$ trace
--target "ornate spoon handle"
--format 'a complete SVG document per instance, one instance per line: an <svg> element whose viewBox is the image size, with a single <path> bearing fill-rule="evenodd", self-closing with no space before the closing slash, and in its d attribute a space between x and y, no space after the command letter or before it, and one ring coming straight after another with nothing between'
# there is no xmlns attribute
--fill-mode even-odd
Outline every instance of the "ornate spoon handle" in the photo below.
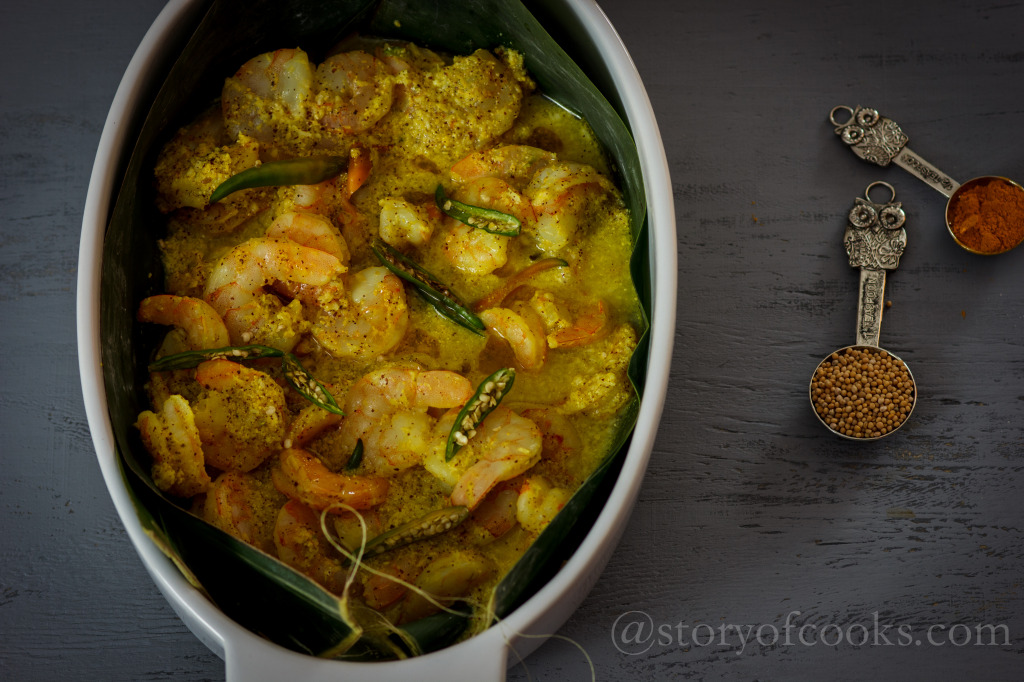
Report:
<svg viewBox="0 0 1024 682"><path fill-rule="evenodd" d="M859 106L852 108L841 104L831 110L829 120L835 127L835 132L851 149L860 158L884 167L895 163L948 198L953 194L960 184L912 151L906 145L909 139L896 122L879 114L877 110ZM840 112L849 113L849 118L840 122L836 116Z"/></svg>
<svg viewBox="0 0 1024 682"><path fill-rule="evenodd" d="M878 347L880 338L881 322L884 305L884 293L886 274L884 270L860 268L860 287L858 303L858 317L856 339L856 344Z"/></svg>
<svg viewBox="0 0 1024 682"><path fill-rule="evenodd" d="M848 225L844 235L844 245L851 267L860 268L856 341L858 345L878 346L884 302L886 271L895 269L906 246L905 214L900 203L895 201L895 191L889 183L875 182L868 186L863 198L856 198L848 218ZM876 203L870 199L870 191L877 186L888 188L892 195L886 203Z"/></svg>

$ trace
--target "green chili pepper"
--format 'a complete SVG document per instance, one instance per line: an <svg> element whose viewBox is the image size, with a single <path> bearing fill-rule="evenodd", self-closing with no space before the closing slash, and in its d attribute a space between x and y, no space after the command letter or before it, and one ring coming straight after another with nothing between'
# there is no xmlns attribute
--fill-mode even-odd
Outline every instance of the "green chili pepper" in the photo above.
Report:
<svg viewBox="0 0 1024 682"><path fill-rule="evenodd" d="M358 439L352 453L344 468L345 470L350 471L358 468L361 463L363 457L364 447L362 439Z"/></svg>
<svg viewBox="0 0 1024 682"><path fill-rule="evenodd" d="M341 415L345 414L337 404L333 397L320 382L315 379L302 365L296 356L290 353L284 353L282 360L282 365L284 376L291 386L310 402L334 414Z"/></svg>
<svg viewBox="0 0 1024 682"><path fill-rule="evenodd" d="M497 371L482 381L473 396L462 408L457 416L447 439L445 457L449 462L463 445L476 434L476 429L483 421L498 405L511 388L515 378L515 370L511 368L504 368Z"/></svg>
<svg viewBox="0 0 1024 682"><path fill-rule="evenodd" d="M378 241L371 245L371 249L384 266L400 278L410 283L420 296L430 303L440 314L477 334L482 334L486 327L480 318L476 315L445 285L440 282L430 273L400 252L383 242Z"/></svg>
<svg viewBox="0 0 1024 682"><path fill-rule="evenodd" d="M148 366L149 371L167 371L193 368L206 361L217 359L227 359L236 361L283 356L284 352L271 347L260 345L250 345L246 346L228 347L183 352L162 357Z"/></svg>
<svg viewBox="0 0 1024 682"><path fill-rule="evenodd" d="M435 193L435 201L439 209L447 215L469 226L480 229L493 234L512 237L520 235L521 223L515 216L499 211L467 204L448 198L442 184L438 184Z"/></svg>
<svg viewBox="0 0 1024 682"><path fill-rule="evenodd" d="M419 518L401 525L374 538L367 543L364 549L364 557L371 557L393 549L444 533L458 525L469 516L469 509L464 506L454 506L430 512Z"/></svg>
<svg viewBox="0 0 1024 682"><path fill-rule="evenodd" d="M232 176L219 185L210 196L209 203L213 204L237 191L259 187L316 184L338 176L348 168L349 158L340 156L315 156L311 157L268 162L245 170Z"/></svg>

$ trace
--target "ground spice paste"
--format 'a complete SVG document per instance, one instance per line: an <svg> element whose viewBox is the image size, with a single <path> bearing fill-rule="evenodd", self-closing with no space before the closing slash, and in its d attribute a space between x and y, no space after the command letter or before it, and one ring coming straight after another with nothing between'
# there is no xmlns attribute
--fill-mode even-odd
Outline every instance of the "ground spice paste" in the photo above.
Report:
<svg viewBox="0 0 1024 682"><path fill-rule="evenodd" d="M1024 238L1024 189L1002 178L992 177L966 183L953 197L947 211L947 219L951 230L958 241L972 251L985 254L996 254L1004 252L1018 245Z"/></svg>
<svg viewBox="0 0 1024 682"><path fill-rule="evenodd" d="M301 49L284 49L254 57L226 81L220 102L169 140L155 165L159 209L168 216L161 245L167 293L141 301L139 320L174 326L155 355L164 359L199 358L198 366L152 371L147 388L152 407L136 423L153 460L153 482L218 527L278 558L337 594L342 592L350 565L320 531L321 514L338 544L354 551L368 535L366 564L379 573L359 572L347 597L400 625L433 613L437 607L393 576L449 604L456 599L485 605L494 586L609 451L624 407L635 397L625 371L637 342L640 308L629 274L629 217L595 136L587 124L537 93L519 54L502 50L450 57L409 44L359 38L348 42L315 66ZM261 165L277 182L251 184L211 205L210 194L227 179ZM335 177L302 185L303 159Z"/></svg>

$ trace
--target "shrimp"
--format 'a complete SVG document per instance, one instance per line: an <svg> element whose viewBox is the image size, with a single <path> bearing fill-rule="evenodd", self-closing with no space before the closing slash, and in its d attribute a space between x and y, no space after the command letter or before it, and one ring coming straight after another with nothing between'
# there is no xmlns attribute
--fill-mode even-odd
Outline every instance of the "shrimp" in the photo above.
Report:
<svg viewBox="0 0 1024 682"><path fill-rule="evenodd" d="M221 116L216 109L211 109L193 123L179 130L172 140L161 149L154 170L157 183L157 209L164 213L179 209L206 209L211 194L216 187L230 176L256 165L259 159L259 144L254 140L246 137L229 144ZM229 221L238 206L238 197L234 197L211 212L213 216L204 216L215 229L222 222Z"/></svg>
<svg viewBox="0 0 1024 682"><path fill-rule="evenodd" d="M548 331L546 338L548 346L553 349L574 347L588 344L601 338L608 333L608 315L605 302L599 299L586 304L573 323L564 317L553 294L543 291L536 291L530 299L529 306L539 315Z"/></svg>
<svg viewBox="0 0 1024 682"><path fill-rule="evenodd" d="M292 499L283 505L277 514L273 535L274 544L278 558L285 563L317 582L332 593L339 594L344 590L346 579L346 571L344 565L324 536L320 524L319 514L297 500Z"/></svg>
<svg viewBox="0 0 1024 682"><path fill-rule="evenodd" d="M447 124L479 148L511 127L519 112L523 97L523 90L516 73L486 50L481 49L467 56L456 56L451 65L433 74L432 81L449 112ZM462 120L464 128L458 130Z"/></svg>
<svg viewBox="0 0 1024 682"><path fill-rule="evenodd" d="M211 480L205 469L205 459L200 436L195 421L193 412L187 400L179 395L171 395L164 402L159 412L144 411L140 414L136 424L144 444L153 458L151 473L154 483L162 490L180 497L189 497L204 492L211 485Z"/></svg>
<svg viewBox="0 0 1024 682"><path fill-rule="evenodd" d="M328 430L336 427L342 422L343 416L328 411L316 405L310 404L303 408L293 420L289 426L284 444L285 448L296 447L303 448Z"/></svg>
<svg viewBox="0 0 1024 682"><path fill-rule="evenodd" d="M338 229L327 219L320 215L306 212L288 212L277 216L266 231L265 237L277 240L290 240L300 245L332 255L343 265L347 264L350 258L350 254L347 244Z"/></svg>
<svg viewBox="0 0 1024 682"><path fill-rule="evenodd" d="M328 284L346 269L337 257L328 252L302 245L291 239L252 238L235 247L215 265L206 283L204 298L224 318L232 343L237 345L258 342L283 344L289 351L303 331L301 307L286 308L276 297L264 295L265 287L278 281L298 288L303 285L320 286Z"/></svg>
<svg viewBox="0 0 1024 682"><path fill-rule="evenodd" d="M278 467L273 470L273 481L278 490L293 500L298 500L311 508L337 514L344 514L347 510L337 505L343 504L356 509L368 509L380 504L385 499L389 483L385 478L336 473L327 468L320 459L306 450L292 447L281 450Z"/></svg>
<svg viewBox="0 0 1024 682"><path fill-rule="evenodd" d="M434 231L433 218L426 207L417 206L400 197L390 197L380 200L379 204L381 208L379 222L379 233L383 241L392 246L399 248L407 245L422 246L428 243Z"/></svg>
<svg viewBox="0 0 1024 682"><path fill-rule="evenodd" d="M471 153L451 167L451 178L457 182L465 182L472 179L488 177L505 179L514 187L522 190L540 169L556 161L557 157L554 153L526 145L506 145L486 150Z"/></svg>
<svg viewBox="0 0 1024 682"><path fill-rule="evenodd" d="M234 471L220 473L208 490L202 509L202 517L216 527L246 543L273 554L273 530L276 511L283 502L279 494L265 481L252 474Z"/></svg>
<svg viewBox="0 0 1024 682"><path fill-rule="evenodd" d="M272 145L285 129L296 135L301 129L313 96L313 70L306 53L300 49L281 49L259 55L243 64L233 77L226 79L222 92L222 112L229 133L235 138L242 134L254 138L267 145Z"/></svg>
<svg viewBox="0 0 1024 682"><path fill-rule="evenodd" d="M315 78L317 110L320 122L325 128L351 134L364 132L374 126L391 108L393 96L394 80L389 68L381 61L363 51L353 51L330 56L316 68Z"/></svg>
<svg viewBox="0 0 1024 682"><path fill-rule="evenodd" d="M610 181L590 166L576 163L554 162L543 167L534 175L523 192L529 197L536 214L536 221L532 226L533 237L539 249L550 255L556 254L567 246L585 220L587 214L602 197L611 195L614 191Z"/></svg>
<svg viewBox="0 0 1024 682"><path fill-rule="evenodd" d="M522 527L531 533L538 534L548 525L571 498L572 494L568 489L553 486L549 480L542 476L530 476L523 484L516 502L516 518Z"/></svg>
<svg viewBox="0 0 1024 682"><path fill-rule="evenodd" d="M196 369L196 380L204 389L194 404L195 423L201 438L206 463L221 470L251 471L282 447L288 413L283 389L269 375L229 360L218 359L204 362Z"/></svg>
<svg viewBox="0 0 1024 682"><path fill-rule="evenodd" d="M341 449L349 451L354 448L357 440L362 440L364 448L363 466L371 472L381 475L390 475L419 463L432 440L433 419L427 412L428 408L450 408L462 405L472 397L474 388L466 378L454 372L443 370L424 371L417 367L378 369L364 376L354 384L347 395L344 410L347 415L341 427Z"/></svg>
<svg viewBox="0 0 1024 682"><path fill-rule="evenodd" d="M471 517L471 523L467 524L467 528L476 544L486 544L500 537L513 528L517 522L516 509L519 492L511 487L506 487L499 490L497 486L473 511Z"/></svg>
<svg viewBox="0 0 1024 682"><path fill-rule="evenodd" d="M419 575L415 584L419 590L428 594L435 601L445 605L450 604L460 597L468 595L471 591L485 582L497 571L497 567L491 559L473 550L463 549L456 549L430 562ZM400 622L412 622L438 611L439 607L418 592L414 592L403 601Z"/></svg>
<svg viewBox="0 0 1024 682"><path fill-rule="evenodd" d="M509 343L517 361L524 369L533 370L541 368L546 360L547 346L543 326L539 317L530 308L521 308L517 311L509 308L490 308L480 312L479 316L489 330Z"/></svg>
<svg viewBox="0 0 1024 682"><path fill-rule="evenodd" d="M445 240L444 252L451 263L461 270L474 274L488 274L501 267L508 261L507 251L510 237L493 234L452 219L448 219L449 230ZM504 180L496 177L485 176L470 179L452 195L458 200L469 205L500 211L515 216L524 224L530 224L535 221L533 208L529 201Z"/></svg>
<svg viewBox="0 0 1024 682"><path fill-rule="evenodd" d="M604 199L615 196L614 188L610 181L590 165L558 161L556 155L537 148L524 145L508 145L481 152L473 152L452 166L451 173L453 181L469 184L487 179L508 182L507 195L512 191L525 197L526 208L488 206L515 214L522 222L524 232L531 236L538 247L550 256L564 249L572 239L590 211ZM493 185L490 193L494 195L497 185Z"/></svg>
<svg viewBox="0 0 1024 682"><path fill-rule="evenodd" d="M348 186L354 182L352 173L354 161L350 159L348 177L343 179L342 175L314 185L295 185L278 189L278 195L281 205L286 206L290 204L293 209L300 212L316 214L330 221L335 225L344 226L354 223L359 219L358 211L351 202L351 192ZM362 151L359 158L369 158L369 152ZM350 153L355 154L356 147Z"/></svg>
<svg viewBox="0 0 1024 682"><path fill-rule="evenodd" d="M509 237L490 233L453 220L445 239L443 250L446 257L456 268L473 275L487 275L504 266L508 258L507 252Z"/></svg>
<svg viewBox="0 0 1024 682"><path fill-rule="evenodd" d="M477 434L456 455L451 461L445 461L443 441L432 450L424 462L425 468L443 483L453 486L450 498L453 505L462 505L475 510L492 488L529 470L542 458L543 438L540 429L530 420L499 404L477 428ZM454 409L439 420L435 433L446 434L454 420Z"/></svg>
<svg viewBox="0 0 1024 682"><path fill-rule="evenodd" d="M267 229L265 237L277 240L289 240L303 246L334 256L342 266L342 271L346 270L350 255L347 243L339 231L329 220L318 214L303 212L288 212L278 215ZM278 280L273 285L274 290L291 298L316 298L316 287Z"/></svg>
<svg viewBox="0 0 1024 682"><path fill-rule="evenodd" d="M407 583L416 579L418 567L406 554L402 558L390 561L378 570L387 575L371 574L365 580L363 586L363 598L367 606L378 611L382 610L395 603L405 595L408 589L404 584L397 582L395 578L399 579Z"/></svg>
<svg viewBox="0 0 1024 682"><path fill-rule="evenodd" d="M524 417L531 420L540 428L543 435L543 444L542 455L544 460L560 465L564 467L581 461L583 450L583 442L579 434L569 419L552 408L531 407L522 410L520 414Z"/></svg>
<svg viewBox="0 0 1024 682"><path fill-rule="evenodd" d="M348 279L348 292L343 296L334 288L334 295L322 296L322 305L315 311L311 331L314 339L335 357L369 360L390 352L402 341L409 323L409 312L402 280L382 266L368 267Z"/></svg>
<svg viewBox="0 0 1024 682"><path fill-rule="evenodd" d="M141 302L137 315L138 321L175 326L183 332L185 339L185 347L189 350L196 350L220 348L230 345L228 332L223 320L214 308L204 301L197 298L165 294L148 297Z"/></svg>
<svg viewBox="0 0 1024 682"><path fill-rule="evenodd" d="M203 296L222 316L253 301L264 287L278 280L291 284L320 286L326 284L345 270L337 257L324 251L299 244L289 239L276 239L263 237L250 239L237 246L221 259L211 272Z"/></svg>
<svg viewBox="0 0 1024 682"><path fill-rule="evenodd" d="M591 361L591 370L588 376L576 376L570 383L570 392L560 407L560 411L565 414L581 413L600 419L611 417L634 395L627 376L627 371L631 356L637 344L636 331L628 324L621 324L610 331L606 337L595 343Z"/></svg>

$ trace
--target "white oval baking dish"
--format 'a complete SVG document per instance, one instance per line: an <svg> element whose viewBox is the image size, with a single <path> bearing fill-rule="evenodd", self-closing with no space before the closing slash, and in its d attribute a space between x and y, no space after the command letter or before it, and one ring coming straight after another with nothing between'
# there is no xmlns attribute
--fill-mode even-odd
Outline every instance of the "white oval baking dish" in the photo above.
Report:
<svg viewBox="0 0 1024 682"><path fill-rule="evenodd" d="M168 49L197 21L197 1L171 0L156 19L127 68L110 109L96 155L83 216L77 299L79 361L86 413L100 467L113 502L146 569L178 615L195 635L225 661L227 679L248 681L291 679L315 680L504 680L506 667L529 654L562 625L590 591L619 540L635 503L656 435L666 393L674 332L677 275L675 218L670 179L660 133L647 95L631 58L606 16L592 0L551 0L544 9L561 23L561 36L571 36L573 56L611 100L620 104L635 139L641 164L648 212L649 285L651 292L650 352L638 420L620 471L603 508L577 550L550 581L499 624L470 640L413 659L379 663L355 663L320 659L290 651L259 637L227 617L186 579L144 532L121 473L109 414L101 365L100 285L104 235L121 178L123 160L134 144L137 124L147 109L155 70L169 58Z"/></svg>

